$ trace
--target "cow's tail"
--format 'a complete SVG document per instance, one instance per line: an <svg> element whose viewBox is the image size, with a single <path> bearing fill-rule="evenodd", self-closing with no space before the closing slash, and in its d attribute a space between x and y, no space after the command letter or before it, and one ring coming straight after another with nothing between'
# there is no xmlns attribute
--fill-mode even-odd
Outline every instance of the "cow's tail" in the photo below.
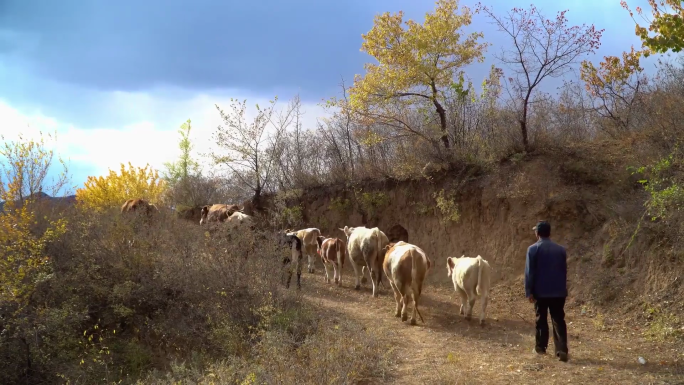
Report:
<svg viewBox="0 0 684 385"><path fill-rule="evenodd" d="M377 270L378 278L377 276L378 286L382 283L382 274L384 258L383 250L381 232L376 230L375 233L377 241L376 270ZM382 254L382 258L381 257Z"/></svg>
<svg viewBox="0 0 684 385"><path fill-rule="evenodd" d="M482 264L482 260L481 256L477 255L479 256L475 259L477 260L478 276L476 290L477 295L481 295L481 279L483 266Z"/></svg>
<svg viewBox="0 0 684 385"><path fill-rule="evenodd" d="M409 252L411 256L412 265L412 269L411 273L412 281L414 288L417 281L417 275L418 271L417 258L419 253L415 249L411 248ZM416 293L414 294L418 295L421 293Z"/></svg>
<svg viewBox="0 0 684 385"><path fill-rule="evenodd" d="M423 255L414 248L409 251L410 252L412 263L412 273L411 271L412 282L411 287L412 287L414 302L415 309L421 320L424 324L423 318L418 308L417 303L419 296L420 298L422 287L422 282L419 286L417 278L418 270L418 258L422 259Z"/></svg>
<svg viewBox="0 0 684 385"><path fill-rule="evenodd" d="M345 259L346 249L343 245L343 242L339 239L338 238L336 242L337 256L337 260L341 271L342 267L343 269Z"/></svg>

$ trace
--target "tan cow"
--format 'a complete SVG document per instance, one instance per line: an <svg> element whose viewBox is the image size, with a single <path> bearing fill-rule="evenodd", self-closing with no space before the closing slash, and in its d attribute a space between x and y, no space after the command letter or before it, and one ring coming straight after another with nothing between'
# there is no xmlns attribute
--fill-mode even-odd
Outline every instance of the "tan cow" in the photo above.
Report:
<svg viewBox="0 0 684 385"><path fill-rule="evenodd" d="M373 297L378 297L378 286L382 280L383 249L389 242L388 238L379 228L351 227L345 226L342 230L347 237L347 252L353 267L356 279L355 286L355 290L360 290L360 276L364 278L361 282L365 282L365 270L368 269L371 278ZM362 267L360 272L358 267Z"/></svg>
<svg viewBox="0 0 684 385"><path fill-rule="evenodd" d="M303 245L303 251L306 256L307 254L308 262L308 273L314 273L315 269L315 259L318 254L319 247L318 238L322 234L318 228L307 228L295 231L286 231L287 234L294 234L302 241Z"/></svg>
<svg viewBox="0 0 684 385"><path fill-rule="evenodd" d="M411 326L416 324L416 313L424 321L418 309L418 304L422 289L424 279L432 265L430 260L422 249L416 246L403 241L395 243L390 243L383 249L384 255L383 269L389 281L394 293L396 304L396 308L395 317L401 316L402 322L407 320L407 309L409 299L412 295L414 307L410 322Z"/></svg>
<svg viewBox="0 0 684 385"><path fill-rule="evenodd" d="M142 210L148 217L159 212L158 208L156 206L141 198L135 199L127 199L121 207L121 213L140 212L137 210Z"/></svg>
<svg viewBox="0 0 684 385"><path fill-rule="evenodd" d="M200 221L200 225L209 222L224 222L235 212L241 211L237 205L219 204L215 204L211 205L206 205L202 207L201 212Z"/></svg>
<svg viewBox="0 0 684 385"><path fill-rule="evenodd" d="M464 315L464 305L467 306L465 313L465 318L470 321L473 308L476 298L481 297L481 311L479 323L483 327L486 315L486 308L489 301L489 295L491 271L490 266L479 254L476 258L464 257L459 258L451 257L447 258L447 264L448 276L452 277L454 287L461 300L460 314Z"/></svg>
<svg viewBox="0 0 684 385"><path fill-rule="evenodd" d="M338 238L326 238L319 235L318 240L320 247L320 253L321 259L325 268L325 279L326 283L330 283L329 272L331 266L333 269L333 278L335 283L339 286L341 286L341 275L344 264L346 252L346 246L344 241Z"/></svg>

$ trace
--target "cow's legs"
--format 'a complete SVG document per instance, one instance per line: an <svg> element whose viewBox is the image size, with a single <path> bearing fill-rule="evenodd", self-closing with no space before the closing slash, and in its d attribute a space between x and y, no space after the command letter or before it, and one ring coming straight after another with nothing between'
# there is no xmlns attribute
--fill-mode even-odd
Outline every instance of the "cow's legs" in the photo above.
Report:
<svg viewBox="0 0 684 385"><path fill-rule="evenodd" d="M488 293L484 293L482 294L486 294L481 297L481 306L480 325L484 326L486 314L486 308L488 304L489 300Z"/></svg>
<svg viewBox="0 0 684 385"><path fill-rule="evenodd" d="M308 246L307 248L307 252L308 262L307 269L308 267L308 272L313 274L315 271L314 266L315 268L315 256L316 252L312 253Z"/></svg>
<svg viewBox="0 0 684 385"><path fill-rule="evenodd" d="M298 290L301 289L301 275L303 260L302 261L303 257L302 254L299 254L297 258L297 264L296 268L297 274L297 288Z"/></svg>
<svg viewBox="0 0 684 385"><path fill-rule="evenodd" d="M411 325L416 325L417 321L417 315L418 309L417 309L420 296L420 293L414 282L412 286L413 300L413 309L412 316L410 322Z"/></svg>
<svg viewBox="0 0 684 385"><path fill-rule="evenodd" d="M339 286L341 283L341 269L337 267L340 265L338 263L334 263L332 264L333 268L333 274L334 272L333 278L334 282Z"/></svg>
<svg viewBox="0 0 684 385"><path fill-rule="evenodd" d="M377 273L376 269L371 268L370 271L371 280L372 284L372 293L373 297L378 297L379 287L379 278L378 280L379 275Z"/></svg>
<svg viewBox="0 0 684 385"><path fill-rule="evenodd" d="M390 280L390 285L392 288L394 294L396 305L395 313L395 317L400 317L401 313L402 297L402 295L398 288L398 284Z"/></svg>
<svg viewBox="0 0 684 385"><path fill-rule="evenodd" d="M330 276L329 278L330 267L328 263L324 263L325 273L325 281L326 283L330 283Z"/></svg>
<svg viewBox="0 0 684 385"><path fill-rule="evenodd" d="M466 312L466 319L469 320L472 318L473 307L476 299L477 298L476 294L473 289L467 291L468 302L468 306Z"/></svg>
<svg viewBox="0 0 684 385"><path fill-rule="evenodd" d="M407 308L410 298L409 299L410 295L408 288L404 286L402 289L402 301L403 303L401 315L401 321L403 322L407 320L408 318L408 308Z"/></svg>
<svg viewBox="0 0 684 385"><path fill-rule="evenodd" d="M362 268L361 275L361 283L363 284L367 283L366 272L368 270L367 266L363 266Z"/></svg>
<svg viewBox="0 0 684 385"><path fill-rule="evenodd" d="M360 282L359 271L359 267L353 260L351 264L354 271L355 281L355 290L360 290L361 283Z"/></svg>
<svg viewBox="0 0 684 385"><path fill-rule="evenodd" d="M457 293L460 298L461 302L459 314L464 316L464 307L466 306L468 299L466 292L461 288L457 286L456 291Z"/></svg>

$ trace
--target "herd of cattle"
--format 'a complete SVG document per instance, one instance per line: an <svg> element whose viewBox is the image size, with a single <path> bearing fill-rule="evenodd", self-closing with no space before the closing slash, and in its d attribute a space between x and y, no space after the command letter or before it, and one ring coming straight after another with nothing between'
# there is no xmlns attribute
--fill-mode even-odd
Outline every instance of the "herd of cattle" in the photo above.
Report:
<svg viewBox="0 0 684 385"><path fill-rule="evenodd" d="M372 296L377 297L383 273L387 278L393 291L396 303L395 316L406 322L408 318L408 304L412 297L413 307L410 324L415 326L418 316L422 319L418 306L425 277L434 264L422 248L416 245L408 243L408 232L398 225L390 229L391 239L377 227L372 228L347 226L339 229L346 235L346 240L334 237L324 237L318 228L308 228L295 231L289 229L279 232L279 244L291 249L291 256L285 257L282 262L287 274L286 287L289 288L294 269L297 274L297 288L301 290L301 274L304 255L308 256L308 273L314 273L315 259L320 257L325 269L325 282L341 285L345 259L349 259L354 272L355 290L360 290L361 284L367 282L366 275L370 275L372 286ZM491 271L489 263L479 255L475 258L465 257L447 257L447 275L452 278L455 290L461 299L460 314L470 321L475 300L481 298L481 307L479 324L484 325L489 294ZM199 208L200 226L211 222L226 223L233 228L246 225L245 230L254 226L253 218L245 213L237 205L215 204ZM121 208L121 213L142 210L148 215L158 211L157 207L141 199L128 199Z"/></svg>

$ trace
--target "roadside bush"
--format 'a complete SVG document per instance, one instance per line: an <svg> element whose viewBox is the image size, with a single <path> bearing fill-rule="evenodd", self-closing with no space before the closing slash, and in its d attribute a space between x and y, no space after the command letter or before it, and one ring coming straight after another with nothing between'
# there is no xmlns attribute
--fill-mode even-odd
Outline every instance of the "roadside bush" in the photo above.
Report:
<svg viewBox="0 0 684 385"><path fill-rule="evenodd" d="M341 367L338 363L355 347L338 343L327 352L329 341L345 338L346 333L359 333L352 325L329 331L315 312L306 310L296 298L299 294L292 288L284 296L278 268L287 249L278 249L275 234L263 232L237 232L220 225L201 226L174 218L162 211L153 221L141 215L121 216L115 208L97 215L75 208L68 215L68 229L45 248L53 273L38 283L23 317L23 335L4 337L0 349L0 383L133 383L142 377L151 384L166 378L200 381L193 373L223 370L225 378L247 378L252 372L259 383L272 383L287 379L299 383L313 383L328 375L337 384L370 372L367 365L376 366L377 360L361 361L378 350L364 342L356 348L363 353ZM11 313L3 312L3 324L18 322ZM278 362L288 370L276 370L272 362Z"/></svg>

